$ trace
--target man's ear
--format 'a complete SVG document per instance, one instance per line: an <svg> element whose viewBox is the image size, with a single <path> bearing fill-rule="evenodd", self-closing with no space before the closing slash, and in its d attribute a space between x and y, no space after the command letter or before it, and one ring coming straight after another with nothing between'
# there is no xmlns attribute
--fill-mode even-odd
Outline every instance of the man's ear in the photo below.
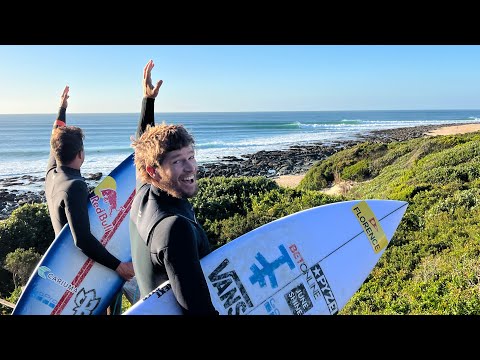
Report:
<svg viewBox="0 0 480 360"><path fill-rule="evenodd" d="M150 177L154 178L155 180L156 170L154 167L150 166L147 165L146 168L147 173L151 176Z"/></svg>

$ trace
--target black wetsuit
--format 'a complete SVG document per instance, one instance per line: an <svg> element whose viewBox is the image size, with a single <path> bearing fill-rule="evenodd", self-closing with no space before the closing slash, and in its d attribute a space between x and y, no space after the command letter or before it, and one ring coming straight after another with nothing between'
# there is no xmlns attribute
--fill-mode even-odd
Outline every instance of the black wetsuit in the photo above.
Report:
<svg viewBox="0 0 480 360"><path fill-rule="evenodd" d="M65 224L69 223L75 244L87 256L93 260L115 271L121 261L114 256L91 234L88 213L89 194L87 185L79 170L64 166L57 166L53 152L51 149L46 173L45 182L45 193L51 220L56 237L60 232ZM66 123L66 109L61 107L58 113L57 119Z"/></svg>
<svg viewBox="0 0 480 360"><path fill-rule="evenodd" d="M185 314L218 314L212 304L207 284L200 265L200 259L212 251L206 233L196 220L193 208L187 199L181 199L173 197L152 185L140 182L137 177L137 188L130 215L130 236L132 248L132 259L137 280L142 297L147 295L164 281L169 280L177 300ZM148 124L154 124L154 99L144 97L140 119L137 130L137 138L142 134Z"/></svg>

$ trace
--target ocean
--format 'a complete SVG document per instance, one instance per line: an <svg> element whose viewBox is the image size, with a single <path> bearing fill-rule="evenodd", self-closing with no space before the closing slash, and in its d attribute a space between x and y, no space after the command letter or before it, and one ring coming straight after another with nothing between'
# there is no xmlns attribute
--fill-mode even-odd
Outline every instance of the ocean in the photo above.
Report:
<svg viewBox="0 0 480 360"><path fill-rule="evenodd" d="M365 134L371 131L413 126L470 123L480 123L480 110L408 110L388 111L379 110L375 111L311 111L289 112L224 112L180 113L155 113L156 124L161 122L182 124L194 135L197 151L196 155L198 163L217 162L228 155L238 157L264 150L282 150L294 145L329 142L354 139L360 134ZM43 177L49 153L49 140L53 122L56 118L56 114L0 114L0 180L27 175ZM72 114L67 112L67 124L79 126L84 130L86 158L82 170L83 175L101 172L106 175L129 154L134 150L130 146L130 138L135 134L139 113L126 113ZM28 184L16 187L19 189L26 189L39 186Z"/></svg>

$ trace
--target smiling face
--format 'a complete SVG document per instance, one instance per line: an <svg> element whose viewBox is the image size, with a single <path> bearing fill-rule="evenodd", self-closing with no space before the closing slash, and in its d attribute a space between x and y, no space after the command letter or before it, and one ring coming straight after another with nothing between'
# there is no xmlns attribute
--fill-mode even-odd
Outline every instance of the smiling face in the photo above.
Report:
<svg viewBox="0 0 480 360"><path fill-rule="evenodd" d="M156 168L153 174L149 174L154 180L153 184L162 190L174 197L181 198L189 198L194 196L198 191L198 186L196 177L198 169L193 146L188 146L180 149L171 151L166 153L160 167Z"/></svg>

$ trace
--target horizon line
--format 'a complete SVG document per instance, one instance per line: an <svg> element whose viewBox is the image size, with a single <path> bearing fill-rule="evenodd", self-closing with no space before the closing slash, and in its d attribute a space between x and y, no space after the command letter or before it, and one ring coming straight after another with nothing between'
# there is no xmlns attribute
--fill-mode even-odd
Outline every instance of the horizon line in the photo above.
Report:
<svg viewBox="0 0 480 360"><path fill-rule="evenodd" d="M480 108L426 108L424 109L363 109L341 110L267 110L245 111L162 111L155 111L155 113L181 114L210 113L257 113L280 112L357 112L380 111L461 111L479 111ZM70 115L76 114L81 115L113 114L139 114L140 110L136 112L69 112ZM49 115L56 114L56 112L52 112L48 113L0 113L0 115Z"/></svg>

